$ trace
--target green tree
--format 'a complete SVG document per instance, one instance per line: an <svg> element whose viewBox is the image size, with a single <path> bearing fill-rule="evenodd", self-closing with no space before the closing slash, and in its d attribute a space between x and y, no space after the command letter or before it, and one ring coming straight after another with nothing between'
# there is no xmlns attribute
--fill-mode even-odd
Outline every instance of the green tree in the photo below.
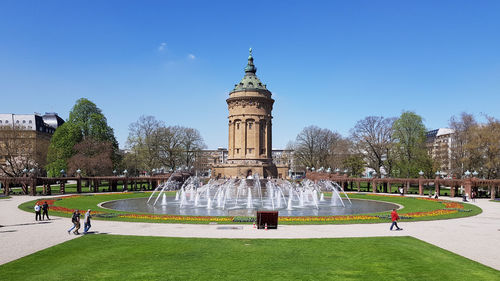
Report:
<svg viewBox="0 0 500 281"><path fill-rule="evenodd" d="M73 124L77 126L81 131L83 138L91 138L100 141L108 141L112 143L117 147L118 145L114 135L113 129L107 125L107 120L100 109L92 102L89 99L82 98L77 100L75 104L69 114L68 122Z"/></svg>
<svg viewBox="0 0 500 281"><path fill-rule="evenodd" d="M113 129L107 125L107 120L100 109L88 99L82 98L77 100L70 113L67 122L57 129L52 138L47 157L47 170L49 176L58 176L61 169L68 170L68 160L77 153L74 148L77 144L85 140L104 142L108 142L112 144L113 151L110 156L113 164L115 165L119 162L118 143L114 135Z"/></svg>
<svg viewBox="0 0 500 281"><path fill-rule="evenodd" d="M407 177L417 177L420 170L427 170L432 169L432 161L427 152L425 144L426 140L426 129L423 123L422 117L413 112L407 111L408 112L403 112L399 119L396 120L393 125L394 152L396 157L396 168L393 172L394 176Z"/></svg>
<svg viewBox="0 0 500 281"><path fill-rule="evenodd" d="M343 166L349 170L351 175L351 176L355 176L357 177L361 176L362 173L366 164L361 154L352 154L345 158L343 162Z"/></svg>
<svg viewBox="0 0 500 281"><path fill-rule="evenodd" d="M66 122L56 130L53 136L52 136L48 151L47 158L47 164L46 168L48 176L54 177L59 175L61 170L67 171L68 165L67 166L68 159L72 157L75 152L74 150L74 146L81 141L83 137L79 128L75 124L68 122Z"/></svg>

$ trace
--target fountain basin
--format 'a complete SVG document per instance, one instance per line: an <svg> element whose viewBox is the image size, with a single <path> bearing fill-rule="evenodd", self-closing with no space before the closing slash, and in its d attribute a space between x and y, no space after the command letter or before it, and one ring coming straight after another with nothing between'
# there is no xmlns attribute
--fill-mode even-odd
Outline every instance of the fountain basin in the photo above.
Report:
<svg viewBox="0 0 500 281"><path fill-rule="evenodd" d="M255 216L256 210L273 210L268 208L260 206L258 200L254 200L253 208L245 208L238 204L234 204L234 206L230 203L223 209L215 207L211 209L201 206L196 207L191 205L180 207L180 202L176 201L174 197L167 197L167 205L155 204L147 204L148 198L144 198L138 198L117 200L105 202L100 204L101 207L113 210L131 212L158 214L198 216ZM279 216L323 216L350 215L372 213L389 211L395 208L399 209L400 205L386 202L357 199L351 199L352 206L347 199L343 199L346 207L332 206L328 199L323 202L319 202L318 208L304 207L303 208L294 206L292 210L288 210L286 207L273 209L279 211ZM246 199L241 201L246 203Z"/></svg>

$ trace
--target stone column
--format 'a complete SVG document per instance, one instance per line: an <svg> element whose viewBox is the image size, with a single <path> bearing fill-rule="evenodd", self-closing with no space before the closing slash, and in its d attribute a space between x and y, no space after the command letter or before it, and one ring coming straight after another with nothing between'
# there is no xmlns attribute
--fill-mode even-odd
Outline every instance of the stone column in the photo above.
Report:
<svg viewBox="0 0 500 281"><path fill-rule="evenodd" d="M81 193L82 191L81 179L81 175L79 174L78 173L77 180L77 193Z"/></svg>
<svg viewBox="0 0 500 281"><path fill-rule="evenodd" d="M408 181L407 180L406 185L404 189L404 194L408 194L410 187L410 181Z"/></svg>
<svg viewBox="0 0 500 281"><path fill-rule="evenodd" d="M260 120L258 119L256 119L253 124L254 128L253 127L254 137L254 157L259 158L260 152Z"/></svg>
<svg viewBox="0 0 500 281"><path fill-rule="evenodd" d="M377 183L375 179L373 179L373 181L372 192L375 193L377 192Z"/></svg>
<svg viewBox="0 0 500 281"><path fill-rule="evenodd" d="M36 196L36 178L32 176L30 178L30 195L32 196Z"/></svg>
<svg viewBox="0 0 500 281"><path fill-rule="evenodd" d="M61 194L65 194L65 184L64 180L61 180L60 183L60 192Z"/></svg>
<svg viewBox="0 0 500 281"><path fill-rule="evenodd" d="M230 120L229 123L229 134L228 139L229 137L228 148L228 158L233 158L234 156L234 122Z"/></svg>
<svg viewBox="0 0 500 281"><path fill-rule="evenodd" d="M248 124L247 120L242 120L243 129L242 131L243 137L242 135L243 145L242 143L243 155L244 157L242 158L246 158L247 157L248 139L247 141L248 133ZM240 128L241 130L241 127Z"/></svg>
<svg viewBox="0 0 500 281"><path fill-rule="evenodd" d="M496 197L496 188L494 184L493 184L489 186L490 190L490 196L491 200L494 200Z"/></svg>
<svg viewBox="0 0 500 281"><path fill-rule="evenodd" d="M122 191L127 191L128 190L127 185L127 180L126 176L123 180L123 187Z"/></svg>
<svg viewBox="0 0 500 281"><path fill-rule="evenodd" d="M357 187L357 191L360 192L361 191L360 188L360 182L358 181L356 181Z"/></svg>
<svg viewBox="0 0 500 281"><path fill-rule="evenodd" d="M457 189L456 185L452 185L454 186L451 186L450 193L450 197L453 197L451 198L455 197L456 191L456 187Z"/></svg>
<svg viewBox="0 0 500 281"><path fill-rule="evenodd" d="M423 184L423 176L420 176L418 181L419 189L419 195L422 196L424 195Z"/></svg>
<svg viewBox="0 0 500 281"><path fill-rule="evenodd" d="M22 192L23 195L25 195L29 194L28 186L27 186L26 182L23 181L21 184Z"/></svg>
<svg viewBox="0 0 500 281"><path fill-rule="evenodd" d="M472 182L471 178L467 178L463 181L464 187L464 192L469 195L469 197L471 196L472 186Z"/></svg>
<svg viewBox="0 0 500 281"><path fill-rule="evenodd" d="M440 194L440 190L439 177L436 177L435 180L435 191L439 196Z"/></svg>
<svg viewBox="0 0 500 281"><path fill-rule="evenodd" d="M99 192L99 183L100 181L95 179L93 182L93 192L95 193Z"/></svg>
<svg viewBox="0 0 500 281"><path fill-rule="evenodd" d="M47 185L47 188L46 193L47 191L46 195L51 195L51 184L49 183L45 184Z"/></svg>
<svg viewBox="0 0 500 281"><path fill-rule="evenodd" d="M272 122L269 120L268 122L267 120L266 138L267 136L266 145L266 154L268 158L271 158L272 156Z"/></svg>

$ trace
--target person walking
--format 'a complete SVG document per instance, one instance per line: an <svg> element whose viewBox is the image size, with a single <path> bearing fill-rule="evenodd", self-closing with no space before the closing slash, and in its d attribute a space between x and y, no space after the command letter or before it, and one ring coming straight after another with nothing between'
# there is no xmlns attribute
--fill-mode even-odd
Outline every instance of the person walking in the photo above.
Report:
<svg viewBox="0 0 500 281"><path fill-rule="evenodd" d="M47 219L47 220L51 220L50 219L48 215L48 212L49 206L46 200L42 206L42 212L43 210L42 219L44 219L46 215Z"/></svg>
<svg viewBox="0 0 500 281"><path fill-rule="evenodd" d="M36 203L35 208L34 206L35 214L35 219L36 221L41 220L39 221L43 220L41 218L41 208L39 204L40 203Z"/></svg>
<svg viewBox="0 0 500 281"><path fill-rule="evenodd" d="M397 229L395 230L404 230L397 225L397 220L399 220L400 219L397 213L396 209L392 209L394 210L391 213L391 217L392 223L390 229L392 231L394 226L396 226Z"/></svg>
<svg viewBox="0 0 500 281"><path fill-rule="evenodd" d="M80 228L80 215L79 210L75 210L75 211L72 216L72 220L73 226L67 231L69 235L70 233L73 229L76 229L72 232L76 235L80 234L79 233L78 231Z"/></svg>
<svg viewBox="0 0 500 281"><path fill-rule="evenodd" d="M88 231L91 227L91 209L87 209L89 210L85 213L84 222L84 234L87 234Z"/></svg>

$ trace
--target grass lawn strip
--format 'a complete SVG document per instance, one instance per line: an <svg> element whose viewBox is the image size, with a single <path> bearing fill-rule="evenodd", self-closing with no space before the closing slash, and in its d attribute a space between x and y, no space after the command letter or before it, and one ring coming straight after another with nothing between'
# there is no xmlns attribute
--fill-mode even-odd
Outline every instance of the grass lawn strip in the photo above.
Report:
<svg viewBox="0 0 500 281"><path fill-rule="evenodd" d="M177 238L100 235L88 235L55 246L1 266L2 280L107 280L336 280L498 280L500 272L412 237L348 238L326 239L223 239Z"/></svg>
<svg viewBox="0 0 500 281"><path fill-rule="evenodd" d="M135 192L131 193L114 193L91 195L75 195L64 197L42 199L23 203L18 207L32 213L34 203L47 201L51 205L50 210L51 215L70 217L74 209L85 210L90 208L97 212L96 219L112 220L117 221L148 222L189 223L208 223L212 222L225 223L250 223L254 218L244 217L225 217L162 215L124 212L106 209L98 207L99 203L107 201L131 198L148 197L150 193ZM403 209L399 211L402 221L414 221L444 219L472 216L481 213L481 209L475 205L425 198L391 196L380 194L359 194L351 193L350 198L384 201L404 205ZM386 223L390 221L389 212L345 216L301 217L280 217L280 224L341 224L364 223ZM176 192L168 192L167 196L174 196Z"/></svg>

